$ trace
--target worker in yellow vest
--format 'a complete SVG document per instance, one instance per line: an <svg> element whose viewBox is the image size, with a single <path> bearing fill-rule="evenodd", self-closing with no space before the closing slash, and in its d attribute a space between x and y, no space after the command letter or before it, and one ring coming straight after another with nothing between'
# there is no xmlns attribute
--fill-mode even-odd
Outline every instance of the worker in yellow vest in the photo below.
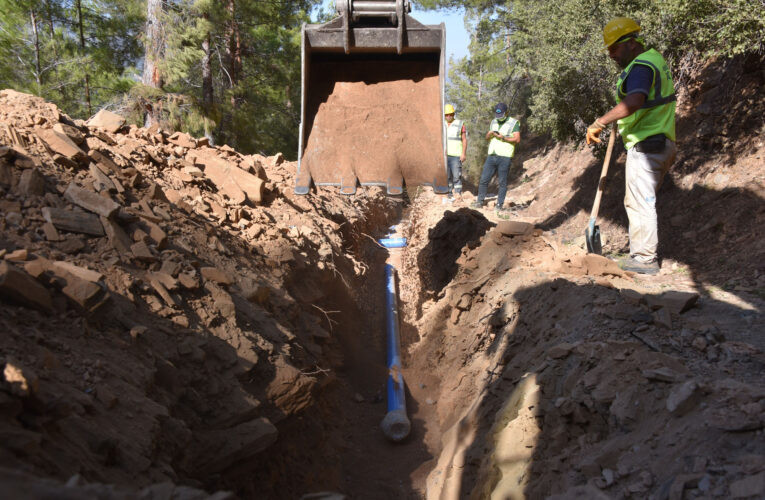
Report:
<svg viewBox="0 0 765 500"><path fill-rule="evenodd" d="M494 109L494 118L490 125L490 129L485 136L489 142L488 155L485 161L480 178L477 199L470 207L475 208L481 208L487 194L488 184L496 173L498 182L498 192L495 215L500 218L506 219L510 218L510 212L503 207L507 186L507 179L515 149L515 145L520 143L520 122L508 116L508 109L506 103L498 103Z"/></svg>
<svg viewBox="0 0 765 500"><path fill-rule="evenodd" d="M630 256L619 263L623 269L643 274L657 274L660 268L657 256L658 238L656 203L656 194L666 173L676 157L675 132L675 119L676 97L673 81L667 64L662 55L654 49L646 49L644 40L640 36L640 27L634 20L627 18L616 18L606 25L603 32L604 42L610 57L624 70L618 78L616 91L617 105L589 126L586 133L587 144L600 141L599 135L611 123L616 121L627 151L626 170L626 192L624 202L629 221Z"/></svg>
<svg viewBox="0 0 765 500"><path fill-rule="evenodd" d="M456 196L456 200L461 200L462 186L462 165L465 161L466 157L467 143L467 135L466 128L463 121L455 118L455 107L451 104L446 104L444 109L447 143L447 166L448 198L451 202Z"/></svg>

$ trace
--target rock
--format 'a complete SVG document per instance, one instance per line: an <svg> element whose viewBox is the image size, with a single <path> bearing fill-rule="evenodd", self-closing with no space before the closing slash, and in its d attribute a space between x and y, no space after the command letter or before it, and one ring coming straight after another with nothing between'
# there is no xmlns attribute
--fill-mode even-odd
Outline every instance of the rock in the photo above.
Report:
<svg viewBox="0 0 765 500"><path fill-rule="evenodd" d="M759 474L747 476L730 484L730 498L762 498L765 494L765 472L760 472Z"/></svg>
<svg viewBox="0 0 765 500"><path fill-rule="evenodd" d="M49 291L32 277L25 272L4 261L0 263L0 295L23 305L47 312L53 309L52 299Z"/></svg>
<svg viewBox="0 0 765 500"><path fill-rule="evenodd" d="M129 260L132 256L131 246L132 242L121 226L120 226L115 222L105 217L101 217L100 220L106 235L111 245L117 252L121 260Z"/></svg>
<svg viewBox="0 0 765 500"><path fill-rule="evenodd" d="M668 329L672 329L672 321L671 314L667 308L663 307L653 313L653 322L657 325Z"/></svg>
<svg viewBox="0 0 765 500"><path fill-rule="evenodd" d="M26 196L42 196L44 193L45 183L45 179L41 172L36 168L23 170L17 188L20 193Z"/></svg>
<svg viewBox="0 0 765 500"><path fill-rule="evenodd" d="M469 293L463 293L455 305L456 308L463 311L469 310L471 305L472 299L472 295Z"/></svg>
<svg viewBox="0 0 765 500"><path fill-rule="evenodd" d="M547 355L553 359L561 359L567 357L576 346L576 344L566 343L562 343L553 347L547 351Z"/></svg>
<svg viewBox="0 0 765 500"><path fill-rule="evenodd" d="M28 259L29 253L27 249L18 249L9 253L4 256L4 260L15 262L23 262Z"/></svg>
<svg viewBox="0 0 765 500"><path fill-rule="evenodd" d="M198 280L195 275L188 273L183 272L178 275L178 280L181 285L185 288L189 290L195 290L199 288L200 284Z"/></svg>
<svg viewBox="0 0 765 500"><path fill-rule="evenodd" d="M52 263L51 268L58 275L63 276L69 274L86 281L97 282L103 280L104 276L102 273L78 266L69 262L63 261L57 261Z"/></svg>
<svg viewBox="0 0 765 500"><path fill-rule="evenodd" d="M151 273L150 277L155 280L162 284L166 289L170 291L174 290L178 288L178 281L170 274L166 272L161 271L157 272ZM164 268L164 262L163 265Z"/></svg>
<svg viewBox="0 0 765 500"><path fill-rule="evenodd" d="M30 369L22 365L16 360L12 358L7 358L3 372L5 382L10 385L11 393L18 396L27 397L39 391L39 380L36 374Z"/></svg>
<svg viewBox="0 0 765 500"><path fill-rule="evenodd" d="M154 243L157 249L161 250L165 248L167 243L167 236L164 230L160 226L153 222L149 221L145 221L144 224L149 230L148 236Z"/></svg>
<svg viewBox="0 0 765 500"><path fill-rule="evenodd" d="M177 261L166 259L168 260L163 260L160 270L160 272L170 276L172 278L178 275L178 274L181 269L181 264ZM175 282L176 286L177 286L177 281Z"/></svg>
<svg viewBox="0 0 765 500"><path fill-rule="evenodd" d="M235 320L236 307L230 294L228 294L225 290L210 282L205 283L205 288L211 295L215 309L223 318Z"/></svg>
<svg viewBox="0 0 765 500"><path fill-rule="evenodd" d="M120 209L120 205L115 202L110 198L105 197L79 187L71 182L64 194L64 198L72 203L97 214L108 218L115 214Z"/></svg>
<svg viewBox="0 0 765 500"><path fill-rule="evenodd" d="M96 164L117 175L121 175L121 171L120 167L115 164L109 157L97 150L91 149L88 153L89 156Z"/></svg>
<svg viewBox="0 0 765 500"><path fill-rule="evenodd" d="M55 228L67 231L88 234L96 236L104 236L104 229L97 215L81 212L70 211L49 207L42 207L42 214L46 221L52 224Z"/></svg>
<svg viewBox="0 0 765 500"><path fill-rule="evenodd" d="M112 192L118 191L114 183L108 176L107 174L102 171L100 166L99 168L95 163L91 163L89 167L90 175L94 178L93 185L97 192L103 191Z"/></svg>
<svg viewBox="0 0 765 500"><path fill-rule="evenodd" d="M77 145L82 145L85 141L85 136L80 130L73 126L62 123L57 123L52 126L54 131L67 136Z"/></svg>
<svg viewBox="0 0 765 500"><path fill-rule="evenodd" d="M637 305L645 302L644 295L632 289L626 288L619 291L622 297L628 304Z"/></svg>
<svg viewBox="0 0 765 500"><path fill-rule="evenodd" d="M684 500L684 490L687 488L696 488L700 479L702 478L702 474L681 474L674 478L669 489L667 500Z"/></svg>
<svg viewBox="0 0 765 500"><path fill-rule="evenodd" d="M224 272L214 267L201 267L200 270L201 275L207 280L220 284L229 285L233 283L233 280Z"/></svg>
<svg viewBox="0 0 765 500"><path fill-rule="evenodd" d="M153 262L157 260L157 257L152 253L147 244L143 241L138 241L130 246L131 253L135 256L135 258L141 261L148 262Z"/></svg>
<svg viewBox="0 0 765 500"><path fill-rule="evenodd" d="M667 291L660 296L660 300L664 307L665 307L670 311L677 314L683 313L689 309L695 304L699 297L698 293L693 292L671 291Z"/></svg>
<svg viewBox="0 0 765 500"><path fill-rule="evenodd" d="M191 149L197 147L196 141L189 135L185 133L181 132L176 132L166 139L171 143L183 147Z"/></svg>
<svg viewBox="0 0 765 500"><path fill-rule="evenodd" d="M681 381L685 378L684 374L665 366L654 369L646 369L641 371L642 374L646 379L664 382L669 382L673 383Z"/></svg>
<svg viewBox="0 0 765 500"><path fill-rule="evenodd" d="M694 380L690 380L682 384L673 388L668 397L666 403L666 407L668 411L677 417L684 415L696 407L701 399L701 391L698 383Z"/></svg>
<svg viewBox="0 0 765 500"><path fill-rule="evenodd" d="M87 121L87 126L93 128L100 128L111 133L116 133L124 125L126 120L121 116L109 111L105 109L101 109L94 117Z"/></svg>
<svg viewBox="0 0 765 500"><path fill-rule="evenodd" d="M265 184L263 180L218 157L214 156L203 155L197 157L197 161L204 166L204 173L218 188L222 193L229 197L232 203L237 204L241 204L248 199L251 203L256 204L262 201Z"/></svg>
<svg viewBox="0 0 765 500"><path fill-rule="evenodd" d="M207 473L216 473L221 472L235 464L244 462L265 450L276 441L278 434L276 427L266 418L259 418L248 422L243 423L232 428L219 430L210 432L206 439L207 443L204 454L200 455L206 458L199 468Z"/></svg>
<svg viewBox="0 0 765 500"><path fill-rule="evenodd" d="M70 274L66 279L67 285L62 289L62 293L68 297L72 302L84 310L92 312L103 304L108 296L100 285L77 277Z"/></svg>
<svg viewBox="0 0 765 500"><path fill-rule="evenodd" d="M701 336L696 336L698 337L695 337L691 344L693 347L702 352L706 350L707 348L708 343L705 337Z"/></svg>
<svg viewBox="0 0 765 500"><path fill-rule="evenodd" d="M178 306L178 302L169 292L162 282L153 275L150 275L149 281L151 285L157 293L168 306L173 308Z"/></svg>
<svg viewBox="0 0 765 500"><path fill-rule="evenodd" d="M77 146L69 137L64 134L59 133L51 129L37 129L37 134L53 153L56 153L69 160L79 163L83 163L87 161L87 156L84 151Z"/></svg>
<svg viewBox="0 0 765 500"><path fill-rule="evenodd" d="M529 223L518 221L500 221L496 227L496 231L500 232L501 234L506 236L525 235L530 234L533 229L533 225Z"/></svg>

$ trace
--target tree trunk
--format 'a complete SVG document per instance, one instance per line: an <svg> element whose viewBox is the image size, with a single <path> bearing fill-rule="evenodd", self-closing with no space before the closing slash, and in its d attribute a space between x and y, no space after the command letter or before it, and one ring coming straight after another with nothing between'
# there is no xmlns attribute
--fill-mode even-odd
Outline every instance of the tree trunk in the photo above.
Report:
<svg viewBox="0 0 765 500"><path fill-rule="evenodd" d="M145 53L142 83L146 86L161 89L164 84L159 68L159 62L162 60L164 52L164 43L160 21L162 9L162 0L147 0L147 13L145 37ZM146 102L146 106L145 126L148 127L155 123L159 123L159 108L158 103Z"/></svg>
<svg viewBox="0 0 765 500"><path fill-rule="evenodd" d="M230 22L228 36L228 51L230 67L230 74L232 82L232 88L237 87L241 74L241 68L242 64L241 57L241 47L240 34L236 17L236 0L229 0L228 7L230 18ZM237 108L236 96L232 92L231 101L232 110Z"/></svg>
<svg viewBox="0 0 765 500"><path fill-rule="evenodd" d="M238 106L238 101L235 90L239 82L241 71L241 45L238 24L236 18L236 0L227 0L226 7L229 17L225 35L226 41L226 51L229 77L231 86L230 99L230 110L226 111L222 117L218 127L220 133L226 143L235 148L237 147L235 142L236 134L231 133L233 126L234 113Z"/></svg>
<svg viewBox="0 0 765 500"><path fill-rule="evenodd" d="M211 51L210 47L211 37L210 33L208 32L202 44L204 54L202 61L202 97L203 109L205 116L205 135L212 146L213 140L212 131L209 124L211 115L213 110L214 99L211 62ZM204 14L205 19L209 18L209 14Z"/></svg>
<svg viewBox="0 0 765 500"><path fill-rule="evenodd" d="M83 22L81 6L81 0L76 0L76 6L78 13L78 19L80 39L80 45L84 57L85 55L85 45L83 29ZM86 67L85 74L85 94L87 105L88 112L88 116L92 115L91 99L90 95L89 82L89 75Z"/></svg>
<svg viewBox="0 0 765 500"><path fill-rule="evenodd" d="M36 72L35 72L37 88L37 95L41 97L42 82L42 78L40 58L40 52L39 37L35 12L33 9L30 9L30 14L33 32L34 39L35 53L35 60Z"/></svg>

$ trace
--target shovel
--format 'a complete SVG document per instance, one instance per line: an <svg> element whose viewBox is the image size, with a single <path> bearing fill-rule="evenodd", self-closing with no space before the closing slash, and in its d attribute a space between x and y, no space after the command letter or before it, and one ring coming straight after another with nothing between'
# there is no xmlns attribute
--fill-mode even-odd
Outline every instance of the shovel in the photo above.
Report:
<svg viewBox="0 0 765 500"><path fill-rule="evenodd" d="M599 181L597 191L588 225L585 231L586 244L588 253L602 254L602 246L599 226L595 225L601 199L611 157L616 134L616 126L615 123L610 135L606 154Z"/></svg>

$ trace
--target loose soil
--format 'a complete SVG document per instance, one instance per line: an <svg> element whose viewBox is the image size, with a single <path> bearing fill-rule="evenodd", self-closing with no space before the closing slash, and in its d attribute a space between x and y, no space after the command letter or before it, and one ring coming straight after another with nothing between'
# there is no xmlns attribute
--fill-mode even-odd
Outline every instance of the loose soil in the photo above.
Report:
<svg viewBox="0 0 765 500"><path fill-rule="evenodd" d="M418 55L390 60L386 57L325 60L316 56L310 68L307 95L306 145L301 166L309 172L316 184L329 184L355 187L357 178L362 185L371 184L402 188L404 178L409 185L438 182L442 186L446 185L440 124L440 86L438 72L438 58Z"/></svg>
<svg viewBox="0 0 765 500"><path fill-rule="evenodd" d="M654 278L622 272L609 258L626 252L627 238L622 202L624 153L617 150L600 212L607 257L585 255L583 235L601 164L590 150L533 139L523 144L508 197L517 213L509 223L485 212L452 205L425 189L409 202L384 197L380 188L363 189L350 199L324 188L299 198L292 194L297 165L276 157L247 156L182 135L118 125L113 130L71 119L40 99L6 90L0 92L1 269L0 336L0 491L13 498L254 498L596 498L765 498L765 388L761 376L765 363L765 223L765 136L762 59L741 59L704 68L679 95L679 157L659 195L661 273ZM385 441L378 426L385 409L383 263L388 260L398 266L402 341L412 434L400 445ZM91 212L109 204L71 196L70 183L120 207L99 220L107 235L88 234ZM386 251L375 242L393 223L410 244L402 251ZM214 175L216 168L236 169L236 183Z"/></svg>

